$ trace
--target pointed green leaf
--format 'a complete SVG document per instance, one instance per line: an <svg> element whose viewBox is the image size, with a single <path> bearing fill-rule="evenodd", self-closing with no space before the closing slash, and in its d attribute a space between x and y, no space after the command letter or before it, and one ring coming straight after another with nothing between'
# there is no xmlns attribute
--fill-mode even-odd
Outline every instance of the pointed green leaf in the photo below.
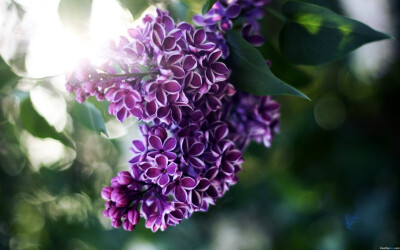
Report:
<svg viewBox="0 0 400 250"><path fill-rule="evenodd" d="M105 122L101 113L94 105L88 102L85 102L81 104L75 102L73 109L74 115L76 116L83 126L95 132L100 134L101 132L108 136L107 131L105 124Z"/></svg>
<svg viewBox="0 0 400 250"><path fill-rule="evenodd" d="M134 20L138 19L141 15L150 5L148 0L119 0L120 4L127 9L128 9L134 19Z"/></svg>
<svg viewBox="0 0 400 250"><path fill-rule="evenodd" d="M283 57L281 55L276 47L271 44L269 40L266 40L262 46L258 48L263 57L271 60L272 65L270 69L275 76L294 87L298 88L307 86L312 81L312 77L307 73L296 66L289 62Z"/></svg>
<svg viewBox="0 0 400 250"><path fill-rule="evenodd" d="M233 70L230 77L232 84L241 90L258 96L273 95L291 95L301 97L309 100L309 98L298 90L282 81L273 75L262 56L256 48L250 44L238 33L234 31L227 31L226 35L227 41L230 47L230 56L227 61L227 65Z"/></svg>
<svg viewBox="0 0 400 250"><path fill-rule="evenodd" d="M281 53L287 58L295 63L310 65L315 65L325 63L339 58L367 43L381 40L391 38L389 35L376 31L362 23L339 15L328 9L316 5L294 1L289 1L283 6L282 10L284 15L287 19L280 34L279 40Z"/></svg>
<svg viewBox="0 0 400 250"><path fill-rule="evenodd" d="M204 14L208 12L216 2L216 0L207 0L202 9L202 14Z"/></svg>
<svg viewBox="0 0 400 250"><path fill-rule="evenodd" d="M20 106L20 113L22 121L26 130L31 134L36 137L41 138L51 138L59 141L65 145L74 149L75 149L75 146L71 139L65 134L59 132L44 119L34 108L30 97L26 97L21 103Z"/></svg>

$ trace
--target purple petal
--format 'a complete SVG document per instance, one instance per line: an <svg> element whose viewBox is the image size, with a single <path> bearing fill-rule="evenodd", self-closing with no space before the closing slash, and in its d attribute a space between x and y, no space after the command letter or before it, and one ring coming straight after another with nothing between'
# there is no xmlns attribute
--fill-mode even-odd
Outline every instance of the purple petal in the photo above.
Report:
<svg viewBox="0 0 400 250"><path fill-rule="evenodd" d="M124 98L124 102L126 107L129 109L133 109L136 104L136 102L134 98L130 94L126 94Z"/></svg>
<svg viewBox="0 0 400 250"><path fill-rule="evenodd" d="M182 187L178 186L175 189L175 197L178 201L182 202L186 202L187 198L187 194L185 190Z"/></svg>
<svg viewBox="0 0 400 250"><path fill-rule="evenodd" d="M228 152L225 157L227 158L225 159L231 162L234 162L238 160L239 160L242 155L242 153L238 150L232 150Z"/></svg>
<svg viewBox="0 0 400 250"><path fill-rule="evenodd" d="M211 85L215 83L215 78L214 74L210 68L207 68L206 71L206 80L209 85Z"/></svg>
<svg viewBox="0 0 400 250"><path fill-rule="evenodd" d="M155 167L150 167L152 168L147 169L146 174L149 178L153 179L161 175L161 170L159 168Z"/></svg>
<svg viewBox="0 0 400 250"><path fill-rule="evenodd" d="M206 171L205 177L210 180L214 179L217 176L218 172L219 172L217 167L213 167L211 168Z"/></svg>
<svg viewBox="0 0 400 250"><path fill-rule="evenodd" d="M157 112L157 117L159 118L163 118L169 115L170 111L170 107L166 106L167 107L160 107Z"/></svg>
<svg viewBox="0 0 400 250"><path fill-rule="evenodd" d="M136 52L138 55L142 55L144 53L145 47L141 42L137 41L136 42L135 44L136 48Z"/></svg>
<svg viewBox="0 0 400 250"><path fill-rule="evenodd" d="M123 108L119 110L117 114L117 119L121 122L122 122L126 119L127 115L128 114L126 109L124 108Z"/></svg>
<svg viewBox="0 0 400 250"><path fill-rule="evenodd" d="M195 71L192 75L192 78L189 84L190 87L197 88L201 87L202 83L202 80L200 75L196 72Z"/></svg>
<svg viewBox="0 0 400 250"><path fill-rule="evenodd" d="M208 60L210 64L214 63L221 57L222 53L222 51L218 49L214 51L209 55L209 56Z"/></svg>
<svg viewBox="0 0 400 250"><path fill-rule="evenodd" d="M190 148L188 154L192 156L197 156L201 155L204 151L205 149L205 145L203 143L197 142L198 143L194 143Z"/></svg>
<svg viewBox="0 0 400 250"><path fill-rule="evenodd" d="M113 98L113 102L117 102L121 100L124 96L125 94L123 90L120 90L116 92Z"/></svg>
<svg viewBox="0 0 400 250"><path fill-rule="evenodd" d="M171 67L170 65L170 70L171 70L175 78L179 78L178 79L186 77L185 76L185 72L182 68L178 66L172 65Z"/></svg>
<svg viewBox="0 0 400 250"><path fill-rule="evenodd" d="M205 167L205 163L203 161L196 157L190 157L189 159L189 163L193 165L193 167L197 168L198 169L203 169Z"/></svg>
<svg viewBox="0 0 400 250"><path fill-rule="evenodd" d="M172 114L172 118L175 123L179 123L181 121L182 117L182 113L180 109L175 105L174 104L171 108Z"/></svg>
<svg viewBox="0 0 400 250"><path fill-rule="evenodd" d="M157 136L156 136L153 135L149 137L149 144L155 149L159 151L159 150L163 149L163 147L161 139Z"/></svg>
<svg viewBox="0 0 400 250"><path fill-rule="evenodd" d="M211 67L214 72L221 75L226 74L230 71L229 70L224 63L218 62L216 62L212 64Z"/></svg>
<svg viewBox="0 0 400 250"><path fill-rule="evenodd" d="M184 218L183 213L179 210L178 209L176 210L171 212L170 215L174 217L174 218L178 220L182 220Z"/></svg>
<svg viewBox="0 0 400 250"><path fill-rule="evenodd" d="M168 173L170 175L174 175L176 173L178 166L176 163L172 163L170 164L166 167L167 174Z"/></svg>
<svg viewBox="0 0 400 250"><path fill-rule="evenodd" d="M248 37L251 31L252 27L249 23L245 24L244 24L242 28L242 36L244 37Z"/></svg>
<svg viewBox="0 0 400 250"><path fill-rule="evenodd" d="M227 135L228 135L229 131L227 126L219 126L216 130L215 134L215 138L218 140L224 139Z"/></svg>
<svg viewBox="0 0 400 250"><path fill-rule="evenodd" d="M197 47L203 50L208 51L214 50L213 49L217 46L213 43L205 43L200 45Z"/></svg>
<svg viewBox="0 0 400 250"><path fill-rule="evenodd" d="M165 82L163 86L163 89L167 92L171 94L173 94L178 93L181 89L181 88L180 84L176 81L167 81L169 82Z"/></svg>
<svg viewBox="0 0 400 250"><path fill-rule="evenodd" d="M217 109L217 108L222 106L221 100L214 96L210 96L207 100L207 107L211 110L213 111Z"/></svg>
<svg viewBox="0 0 400 250"><path fill-rule="evenodd" d="M246 40L250 43L255 46L261 46L265 41L263 37L259 35L255 35L257 34L245 37Z"/></svg>
<svg viewBox="0 0 400 250"><path fill-rule="evenodd" d="M204 21L204 17L202 15L196 14L198 15L194 15L192 19L194 23L198 26L203 26L205 25Z"/></svg>
<svg viewBox="0 0 400 250"><path fill-rule="evenodd" d="M175 153L166 151L165 153L164 151L164 154L167 158L171 160L175 160L176 158L176 154Z"/></svg>
<svg viewBox="0 0 400 250"><path fill-rule="evenodd" d="M241 7L237 4L233 4L229 6L226 11L226 17L230 19L236 18L240 13L241 11Z"/></svg>
<svg viewBox="0 0 400 250"><path fill-rule="evenodd" d="M170 56L169 56L167 60L167 63L170 65L175 64L181 60L182 60L183 56L184 55L179 54L175 54Z"/></svg>
<svg viewBox="0 0 400 250"><path fill-rule="evenodd" d="M168 16L166 16L164 15L162 19L162 23L163 23L167 31L169 31L173 29L174 27L174 22L172 18Z"/></svg>
<svg viewBox="0 0 400 250"><path fill-rule="evenodd" d="M134 108L129 111L130 113L131 114L136 117L140 119L143 118L143 109L135 107L136 108Z"/></svg>
<svg viewBox="0 0 400 250"><path fill-rule="evenodd" d="M163 169L167 167L168 159L166 156L162 155L158 155L155 159L156 162L159 167Z"/></svg>
<svg viewBox="0 0 400 250"><path fill-rule="evenodd" d="M165 38L163 42L163 46L162 44L163 49L168 51L169 50L173 49L176 45L176 41L174 37L169 36Z"/></svg>
<svg viewBox="0 0 400 250"><path fill-rule="evenodd" d="M133 142L132 140L133 148L134 152L144 152L146 148L145 147L142 141L140 140L134 140Z"/></svg>
<svg viewBox="0 0 400 250"><path fill-rule="evenodd" d="M143 163L138 164L138 167L144 171L145 171L151 167L152 167L152 164L151 164L147 162L143 162Z"/></svg>
<svg viewBox="0 0 400 250"><path fill-rule="evenodd" d="M190 56L185 56L184 60L183 61L183 66L184 70L189 71L190 71L196 68L197 66L197 61L193 55L188 55Z"/></svg>
<svg viewBox="0 0 400 250"><path fill-rule="evenodd" d="M162 26L158 23L154 23L153 26L152 38L153 42L156 46L161 47L161 44L164 39L165 35L165 32Z"/></svg>
<svg viewBox="0 0 400 250"><path fill-rule="evenodd" d="M158 184L162 187L168 184L169 180L169 178L168 174L164 174L166 173L162 174L161 175L161 176L158 181Z"/></svg>
<svg viewBox="0 0 400 250"><path fill-rule="evenodd" d="M205 191L210 185L211 184L209 180L205 178L201 178L196 187L196 190L201 191Z"/></svg>
<svg viewBox="0 0 400 250"><path fill-rule="evenodd" d="M156 99L161 105L165 106L167 103L167 97L165 92L161 89L159 89L158 91L157 89L156 95Z"/></svg>
<svg viewBox="0 0 400 250"><path fill-rule="evenodd" d="M156 113L157 109L157 105L155 101L150 101L152 102L148 102L146 105L146 113L150 116L154 115Z"/></svg>
<svg viewBox="0 0 400 250"><path fill-rule="evenodd" d="M231 174L234 173L234 166L232 164L225 161L223 163L222 161L220 168L221 166L221 171L222 171L227 174Z"/></svg>
<svg viewBox="0 0 400 250"><path fill-rule="evenodd" d="M280 104L276 102L273 102L269 103L266 107L265 106L266 110L270 111L274 111L279 109L280 108Z"/></svg>
<svg viewBox="0 0 400 250"><path fill-rule="evenodd" d="M190 117L192 121L193 120L195 122L197 122L203 119L204 115L203 117L203 114L201 110L196 110L192 112Z"/></svg>
<svg viewBox="0 0 400 250"><path fill-rule="evenodd" d="M178 40L182 37L182 33L183 34L181 29L174 29L169 32L169 36L173 36L176 40Z"/></svg>
<svg viewBox="0 0 400 250"><path fill-rule="evenodd" d="M166 186L163 190L164 195L165 194L168 194L172 192L172 189L173 191L175 187L175 183L173 182L172 182Z"/></svg>
<svg viewBox="0 0 400 250"><path fill-rule="evenodd" d="M185 177L181 179L180 180L180 184L183 188L188 189L193 189L196 185L197 184L195 180L190 177Z"/></svg>
<svg viewBox="0 0 400 250"><path fill-rule="evenodd" d="M131 37L135 39L137 39L141 33L140 32L140 31L134 28L130 29L129 28L128 32Z"/></svg>
<svg viewBox="0 0 400 250"><path fill-rule="evenodd" d="M163 147L165 151L172 151L176 146L177 142L176 138L170 137L172 138L168 138L164 143Z"/></svg>
<svg viewBox="0 0 400 250"><path fill-rule="evenodd" d="M218 196L218 190L214 185L210 185L206 192L207 195L213 198L217 198Z"/></svg>
<svg viewBox="0 0 400 250"><path fill-rule="evenodd" d="M194 34L193 39L194 37L194 43L197 45L199 45L203 43L206 39L206 34L204 29L201 29L197 30Z"/></svg>
<svg viewBox="0 0 400 250"><path fill-rule="evenodd" d="M199 207L201 204L201 197L200 193L195 190L194 189L191 193L191 200L192 204L196 206L197 207Z"/></svg>

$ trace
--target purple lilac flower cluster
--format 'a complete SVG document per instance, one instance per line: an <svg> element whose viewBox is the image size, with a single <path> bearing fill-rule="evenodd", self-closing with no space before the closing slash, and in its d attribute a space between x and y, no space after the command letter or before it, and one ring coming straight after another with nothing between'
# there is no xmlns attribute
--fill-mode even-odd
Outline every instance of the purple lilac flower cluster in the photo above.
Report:
<svg viewBox="0 0 400 250"><path fill-rule="evenodd" d="M239 17L245 19L241 27L243 37L250 43L255 46L260 46L264 43L264 39L260 33L260 27L258 20L263 18L264 14L263 6L271 2L271 0L218 0L211 8L208 12L203 15L198 14L192 18L196 25L204 27L207 33L208 39L216 44L223 52L222 58L226 59L229 55L229 49L224 36L225 31L232 29L233 25L232 19L233 20Z"/></svg>
<svg viewBox="0 0 400 250"><path fill-rule="evenodd" d="M140 127L142 139L133 141L131 150L133 154L130 171L123 171L111 180L111 185L103 189L101 194L106 201L104 215L110 218L114 227L132 231L142 216L145 220L145 226L153 231L164 230L169 226L173 226L197 211L206 211L238 180L237 175L243 162L242 153L250 140L262 142L268 147L279 124L279 105L269 97L258 97L238 91L228 81L230 71L220 59L224 52L210 39L205 28L197 29L185 22L175 23L168 13L157 9L157 16L148 15L143 18L143 24L129 31L129 37L121 37L119 44L111 43L105 54L106 62L97 68L89 62L85 62L74 72L68 76L66 87L71 92L75 92L77 101L82 102L90 96L95 96L99 101L110 100L109 112L122 122L131 115L148 124Z"/></svg>

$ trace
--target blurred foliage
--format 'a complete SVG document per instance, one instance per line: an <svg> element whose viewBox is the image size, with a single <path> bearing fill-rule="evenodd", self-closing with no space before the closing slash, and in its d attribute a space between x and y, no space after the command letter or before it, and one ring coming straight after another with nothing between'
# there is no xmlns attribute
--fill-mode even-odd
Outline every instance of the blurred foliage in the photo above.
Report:
<svg viewBox="0 0 400 250"><path fill-rule="evenodd" d="M326 8L311 4L292 1L290 1L282 7L282 11L285 17L285 23L279 37L281 51L283 55L294 63L310 65L316 65L329 62L342 57L351 51L367 43L390 38L389 35L376 31L364 24L337 14Z"/></svg>
<svg viewBox="0 0 400 250"><path fill-rule="evenodd" d="M123 144L125 137L134 137L135 133L129 129L126 136L109 139L90 130L72 114L74 101L67 98L68 104L65 111L68 115L63 132L75 140L76 150L72 150L52 139L36 139L34 131L25 126L20 111L27 95L14 89L18 77L10 71L4 62L0 62L0 249L290 249L378 249L382 246L400 246L399 166L400 118L396 106L400 89L400 59L398 55L387 73L378 80L360 81L351 69L351 63L347 59L317 67L295 67L279 56L276 39L281 23L272 16L265 20L263 31L270 42L259 49L261 53L272 61L271 71L290 83L300 87L314 101L308 102L297 98L277 97L282 106L281 132L268 150L258 144L251 144L245 155L245 163L238 182L208 213L196 213L188 220L163 232L152 233L140 222L134 232L111 229L109 221L102 216L103 203L99 192L118 171L127 167L126 161L123 157L128 146ZM189 10L185 17L189 19L191 11L199 11L206 1L187 1L180 2ZM47 125L59 130L38 109L36 122L47 119L38 129L49 131ZM315 0L309 1L340 11L337 1ZM58 158L51 161L51 154L44 154L50 159L40 159L42 151L60 149ZM103 104L90 100L103 114L107 112ZM25 86L26 82L20 79L18 86ZM399 14L400 6L392 1ZM273 7L282 6L278 0ZM98 132L105 128L93 127ZM34 98L31 106L36 109Z"/></svg>

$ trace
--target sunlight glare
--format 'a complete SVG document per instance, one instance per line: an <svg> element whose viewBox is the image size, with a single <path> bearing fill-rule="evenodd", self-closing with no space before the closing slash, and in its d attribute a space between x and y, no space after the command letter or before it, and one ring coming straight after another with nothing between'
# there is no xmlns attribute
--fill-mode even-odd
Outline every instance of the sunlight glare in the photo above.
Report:
<svg viewBox="0 0 400 250"><path fill-rule="evenodd" d="M115 0L94 0L92 6L92 11L88 36L84 37L80 36L64 27L59 18L57 10L59 1L49 0L42 0L40 4L29 4L25 7L29 9L30 17L36 22L32 25L35 30L31 42L27 59L27 69L30 76L37 77L41 77L53 75L59 75L74 69L82 58L88 58L94 63L99 63L98 54L112 39L117 39L121 35L125 35L128 28L131 27L133 19L129 15Z"/></svg>

